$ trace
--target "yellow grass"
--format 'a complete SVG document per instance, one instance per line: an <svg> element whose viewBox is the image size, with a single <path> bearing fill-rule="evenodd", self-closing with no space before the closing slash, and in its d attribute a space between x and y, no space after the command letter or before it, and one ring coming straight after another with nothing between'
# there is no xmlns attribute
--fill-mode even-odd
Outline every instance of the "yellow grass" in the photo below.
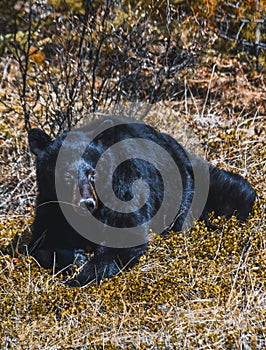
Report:
<svg viewBox="0 0 266 350"><path fill-rule="evenodd" d="M33 214L34 197L36 192L33 162L29 155L26 137L21 122L13 112L1 106L1 178L2 206L0 242L1 257L0 262L0 349L190 349L264 349L266 345L266 294L265 287L266 255L265 170L266 166L265 125L266 115L265 92L265 76L261 75L250 81L237 62L216 60L198 68L193 76L184 81L184 94L180 101L163 103L152 110L146 121L159 128L168 132L189 145L200 145L201 153L214 163L225 169L235 171L246 177L254 186L259 196L254 212L246 223L239 224L234 218L228 222L222 219L217 220L218 230L210 231L200 222L187 231L169 234L165 239L154 236L151 240L148 254L142 257L138 265L109 280L103 281L99 288L93 285L80 289L69 289L60 284L61 276L54 276L48 271L39 268L33 258L27 257L26 250ZM0 93L13 101L14 106L19 110L19 104L15 93L7 85ZM224 72L224 65L230 65L231 69ZM236 77L232 72L237 71Z"/></svg>

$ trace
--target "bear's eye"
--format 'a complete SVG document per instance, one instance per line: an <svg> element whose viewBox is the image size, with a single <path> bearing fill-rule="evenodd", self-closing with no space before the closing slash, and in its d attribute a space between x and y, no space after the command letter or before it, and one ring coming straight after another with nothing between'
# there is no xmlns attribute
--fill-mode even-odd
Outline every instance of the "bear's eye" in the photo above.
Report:
<svg viewBox="0 0 266 350"><path fill-rule="evenodd" d="M68 185L72 185L74 180L74 175L70 173L65 173L65 180Z"/></svg>
<svg viewBox="0 0 266 350"><path fill-rule="evenodd" d="M92 183L96 182L95 181L95 172L91 172L88 176L88 180Z"/></svg>

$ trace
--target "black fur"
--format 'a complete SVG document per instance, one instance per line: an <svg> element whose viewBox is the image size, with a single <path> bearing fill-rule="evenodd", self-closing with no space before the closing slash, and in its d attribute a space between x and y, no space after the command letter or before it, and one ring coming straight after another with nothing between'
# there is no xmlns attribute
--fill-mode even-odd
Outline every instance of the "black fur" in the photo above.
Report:
<svg viewBox="0 0 266 350"><path fill-rule="evenodd" d="M55 188L55 176L61 176L67 201L76 205L84 204L100 222L117 227L133 227L144 223L145 230L144 234L149 234L149 221L160 207L163 197L164 189L162 180L153 165L137 158L133 160L126 161L118 167L113 175L113 188L117 197L125 202L133 198L132 183L141 178L149 184L150 188L149 200L138 211L126 215L118 212L113 212L102 203L95 192L93 185L95 166L102 153L115 143L127 139L141 138L152 141L165 149L175 161L182 179L182 191L180 195L181 205L168 229L175 230L181 230L189 211L194 193L194 175L193 170L202 171L202 178L206 177L203 170L206 163L201 159L195 156L188 156L181 146L170 136L156 131L152 128L146 125L130 119L116 116L93 121L89 125L73 131L72 141L67 144L67 157L60 174L55 174L55 167L58 153L68 133L64 133L52 141L49 136L39 129L31 129L29 133L29 143L31 151L37 156L36 161L38 192L35 217L30 247L30 251L43 267L50 268L55 264L58 271L72 264L75 260L79 264L85 260L85 253L90 251L94 254L84 265L75 279L67 282L69 286L82 286L96 279L98 284L103 277L108 278L118 273L124 266L133 266L147 249L147 243L128 248L111 248L94 242L83 237L68 223L60 208ZM206 204L201 214L195 213L208 224L208 214L213 211L218 215L224 215L229 218L234 214L241 220L245 220L252 208L256 195L250 184L239 175L208 165L210 180L209 192ZM70 175L73 170L77 171L78 177L77 185L82 199L79 203L75 203L74 179ZM85 143L86 149L78 166L74 159L77 152ZM161 159L162 164L169 172L174 171L168 163ZM106 123L110 123L107 131L101 133L101 128ZM118 121L125 124L114 125L113 121ZM166 217L170 208L165 207ZM94 134L98 135L90 142ZM88 223L88 232L92 229ZM110 162L116 161L111 157Z"/></svg>

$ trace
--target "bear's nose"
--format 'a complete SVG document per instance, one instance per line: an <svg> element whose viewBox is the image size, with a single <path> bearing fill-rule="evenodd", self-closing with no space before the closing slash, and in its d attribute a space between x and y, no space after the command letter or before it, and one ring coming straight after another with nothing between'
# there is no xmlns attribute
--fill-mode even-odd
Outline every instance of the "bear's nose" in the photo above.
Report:
<svg viewBox="0 0 266 350"><path fill-rule="evenodd" d="M84 210L87 209L85 210L93 211L96 207L96 201L92 198L88 198L86 199L81 199L79 202L79 207Z"/></svg>

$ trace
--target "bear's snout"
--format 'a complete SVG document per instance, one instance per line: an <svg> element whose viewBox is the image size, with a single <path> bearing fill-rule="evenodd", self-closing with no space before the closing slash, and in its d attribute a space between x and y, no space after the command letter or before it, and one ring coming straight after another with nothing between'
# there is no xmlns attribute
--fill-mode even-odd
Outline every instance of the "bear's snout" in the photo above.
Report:
<svg viewBox="0 0 266 350"><path fill-rule="evenodd" d="M81 209L84 210L89 210L90 212L94 211L97 207L97 203L95 199L91 198L87 198L85 199L81 199L78 204Z"/></svg>
<svg viewBox="0 0 266 350"><path fill-rule="evenodd" d="M91 175L84 177L81 176L79 179L79 191L81 198L77 203L79 208L83 211L88 210L92 213L98 206L98 200L97 196L92 179Z"/></svg>

